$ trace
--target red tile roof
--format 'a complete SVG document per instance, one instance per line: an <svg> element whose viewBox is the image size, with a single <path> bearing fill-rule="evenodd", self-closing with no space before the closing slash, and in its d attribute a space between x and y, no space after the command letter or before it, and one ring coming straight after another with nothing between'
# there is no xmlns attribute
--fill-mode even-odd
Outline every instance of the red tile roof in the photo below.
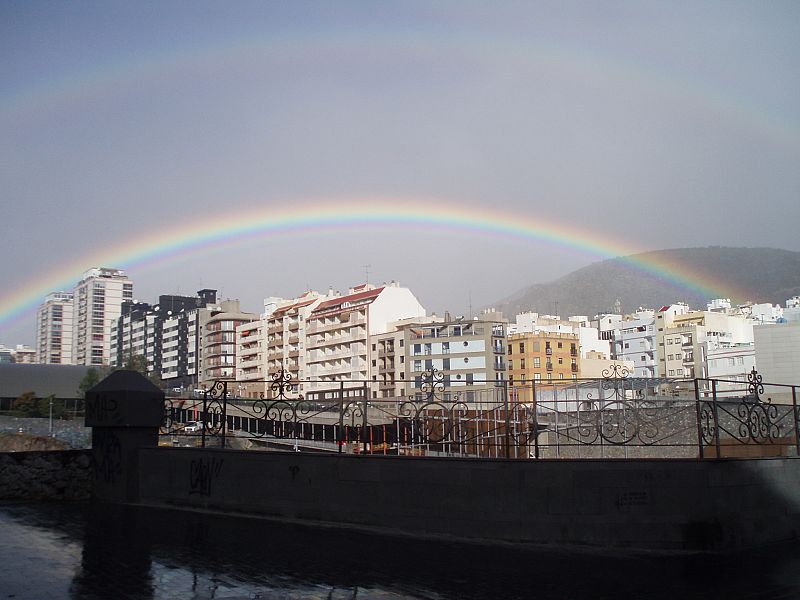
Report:
<svg viewBox="0 0 800 600"><path fill-rule="evenodd" d="M371 290L369 290L335 298L322 302L314 309L313 313L315 313L336 307L346 302L355 302L368 299L373 301L385 288L381 287Z"/></svg>
<svg viewBox="0 0 800 600"><path fill-rule="evenodd" d="M281 307L277 309L273 312L271 316L282 314L296 308L301 308L309 305L316 301L316 298L299 302L289 305Z"/></svg>

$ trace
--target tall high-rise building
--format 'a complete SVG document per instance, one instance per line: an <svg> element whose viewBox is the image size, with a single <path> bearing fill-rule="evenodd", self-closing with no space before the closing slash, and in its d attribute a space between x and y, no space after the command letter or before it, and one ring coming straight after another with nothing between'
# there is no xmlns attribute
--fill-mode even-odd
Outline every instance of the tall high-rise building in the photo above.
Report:
<svg viewBox="0 0 800 600"><path fill-rule="evenodd" d="M84 273L73 294L73 317L74 321L73 348L73 364L86 365L106 365L111 363L111 333L121 315L122 303L133 299L133 283L122 270L110 268L91 268Z"/></svg>
<svg viewBox="0 0 800 600"><path fill-rule="evenodd" d="M194 296L160 295L156 304L125 302L122 308L122 315L118 320L116 328L112 333L112 366L124 366L129 359L138 356L146 358L148 373L157 376L166 387L195 388L199 382L200 351L202 334L201 322L207 321L213 314L221 312L223 308L217 305L216 290L203 288Z"/></svg>
<svg viewBox="0 0 800 600"><path fill-rule="evenodd" d="M73 324L73 293L63 292L50 293L37 311L36 330L36 362L42 364L72 364Z"/></svg>

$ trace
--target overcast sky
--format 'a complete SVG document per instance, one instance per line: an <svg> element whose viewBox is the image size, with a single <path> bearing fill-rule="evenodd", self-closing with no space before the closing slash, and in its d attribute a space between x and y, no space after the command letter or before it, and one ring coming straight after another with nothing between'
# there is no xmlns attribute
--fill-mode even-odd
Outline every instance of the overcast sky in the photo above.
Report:
<svg viewBox="0 0 800 600"><path fill-rule="evenodd" d="M642 250L707 245L768 246L800 251L800 2L482 2L30 2L0 2L0 183L2 248L0 295L6 296L46 272L155 229L257 207L265 209L335 198L425 198L471 208L494 208L602 232ZM131 269L137 299L153 302L160 293L191 294L202 287L220 288L222 296L240 298L245 309L259 311L264 295L295 296L308 287L345 289L364 280L367 263L372 283L397 279L411 287L428 310L460 312L497 300L531 283L547 281L604 257L552 245L399 227L264 239ZM33 316L0 329L0 344L34 343Z"/></svg>

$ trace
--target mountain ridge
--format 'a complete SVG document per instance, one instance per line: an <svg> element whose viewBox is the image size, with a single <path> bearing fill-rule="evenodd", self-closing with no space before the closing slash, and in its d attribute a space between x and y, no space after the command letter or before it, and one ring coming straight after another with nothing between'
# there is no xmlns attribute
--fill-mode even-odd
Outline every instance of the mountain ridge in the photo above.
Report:
<svg viewBox="0 0 800 600"><path fill-rule="evenodd" d="M592 316L604 312L614 312L615 304L619 300L622 313L630 313L640 307L655 308L678 301L700 308L713 298L687 286L678 286L636 267L631 263L666 262L686 266L696 273L705 274L711 279L731 282L748 297L731 297L732 303L753 302L766 302L783 305L788 298L800 294L800 252L764 247L755 248L715 246L657 250L599 261L578 269L550 282L532 284L490 305L509 318L528 310L545 314L576 315Z"/></svg>

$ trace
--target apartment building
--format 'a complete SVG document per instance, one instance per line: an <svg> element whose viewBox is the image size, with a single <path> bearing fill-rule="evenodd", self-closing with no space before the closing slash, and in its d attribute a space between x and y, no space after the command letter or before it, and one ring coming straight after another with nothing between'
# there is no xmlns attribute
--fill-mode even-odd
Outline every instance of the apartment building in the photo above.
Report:
<svg viewBox="0 0 800 600"><path fill-rule="evenodd" d="M444 317L433 316L401 320L391 324L388 331L372 337L370 341L370 366L372 370L371 381L379 383L372 388L372 397L424 397L423 386L425 374L434 369L441 375L441 382L449 393L456 394L461 401L475 402L492 397L506 379L506 330L508 323L501 313L488 311L473 319L453 318L447 312Z"/></svg>
<svg viewBox="0 0 800 600"><path fill-rule="evenodd" d="M307 340L307 326L312 312L326 297L315 291L308 291L299 297L292 299L269 299L271 308L266 319L267 343L267 377L271 380L282 371L290 376L293 381L299 382L297 392L303 395L306 391L306 381L309 377L306 364L308 347Z"/></svg>
<svg viewBox="0 0 800 600"><path fill-rule="evenodd" d="M800 385L800 319L773 324L758 325L754 327L754 346L756 367L764 382L777 384L794 385ZM769 390L774 394L776 389Z"/></svg>
<svg viewBox="0 0 800 600"><path fill-rule="evenodd" d="M372 381L373 371L370 358L370 337L387 331L389 323L408 317L423 317L426 311L409 289L393 282L380 287L366 284L349 289L347 294L327 298L319 302L306 318L305 329L306 341L305 368L304 372L310 381L306 386L307 396L319 397L328 392L339 390L342 385L349 391L359 394L364 382Z"/></svg>
<svg viewBox="0 0 800 600"><path fill-rule="evenodd" d="M236 328L242 325L260 319L258 314L241 311L239 300L226 300L213 305L209 305L198 311L196 334L199 338L199 368L198 375L200 387L210 388L216 381L232 381L236 379Z"/></svg>
<svg viewBox="0 0 800 600"><path fill-rule="evenodd" d="M85 272L73 293L73 324L72 359L74 364L83 365L111 365L111 333L121 315L123 302L133 299L133 283L122 270L110 268L92 268Z"/></svg>
<svg viewBox="0 0 800 600"><path fill-rule="evenodd" d="M574 333L539 331L533 332L519 332L508 337L508 378L510 384L525 386L532 382L549 382L576 379L580 377L580 367L579 336Z"/></svg>
<svg viewBox="0 0 800 600"><path fill-rule="evenodd" d="M261 318L241 325L236 328L236 373L237 387L235 391L237 396L247 398L259 398L266 397L266 393L269 388L267 381L267 322L266 315L261 314Z"/></svg>
<svg viewBox="0 0 800 600"><path fill-rule="evenodd" d="M691 311L684 305L673 305L661 309L656 315L656 339L659 365L658 372L661 377L694 378L709 378L708 352L715 349L749 345L753 344L753 321L741 316L712 311ZM741 374L747 374L743 367Z"/></svg>
<svg viewBox="0 0 800 600"><path fill-rule="evenodd" d="M202 289L194 296L161 295L156 305L139 302L127 302L123 304L122 313L112 334L112 366L123 366L132 356L143 356L147 359L148 372L159 377L165 387L192 389L198 385L199 341L199 320L204 311L210 312L216 304L216 289Z"/></svg>
<svg viewBox="0 0 800 600"><path fill-rule="evenodd" d="M42 364L72 364L73 358L73 302L74 298L72 292L62 292L50 293L38 308L36 318L36 353L35 362Z"/></svg>
<svg viewBox="0 0 800 600"><path fill-rule="evenodd" d="M631 317L618 322L618 328L614 331L612 356L615 360L632 363L631 376L639 378L654 378L658 376L657 345L655 327L655 311L641 308Z"/></svg>

